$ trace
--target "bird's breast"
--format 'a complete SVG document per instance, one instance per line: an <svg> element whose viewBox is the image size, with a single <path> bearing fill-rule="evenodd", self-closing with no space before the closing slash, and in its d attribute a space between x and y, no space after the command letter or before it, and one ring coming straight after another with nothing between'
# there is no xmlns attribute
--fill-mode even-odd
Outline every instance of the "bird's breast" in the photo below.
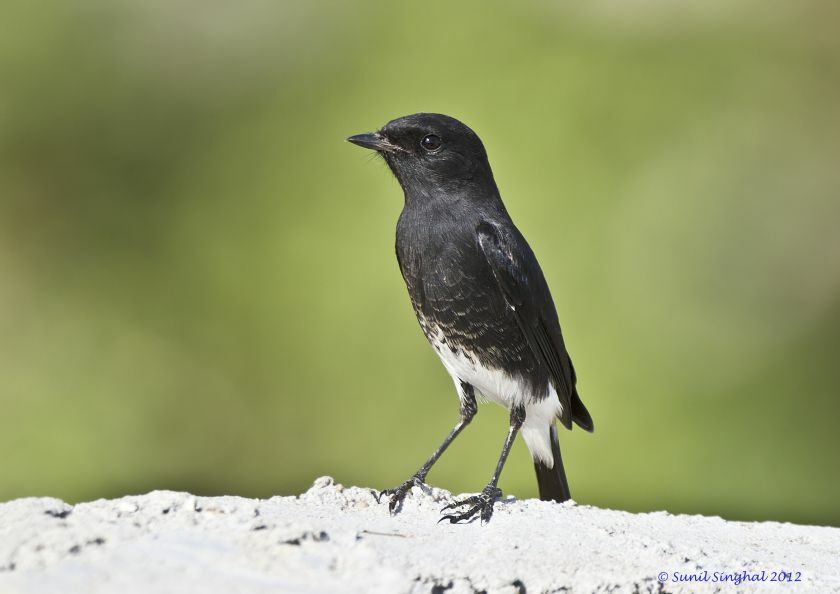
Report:
<svg viewBox="0 0 840 594"><path fill-rule="evenodd" d="M546 374L534 357L486 262L475 248L453 243L433 250L408 252L409 258L401 254L401 264L413 307L422 330L452 377L472 384L488 399L508 407L520 397L539 397L545 393L548 381Z"/></svg>

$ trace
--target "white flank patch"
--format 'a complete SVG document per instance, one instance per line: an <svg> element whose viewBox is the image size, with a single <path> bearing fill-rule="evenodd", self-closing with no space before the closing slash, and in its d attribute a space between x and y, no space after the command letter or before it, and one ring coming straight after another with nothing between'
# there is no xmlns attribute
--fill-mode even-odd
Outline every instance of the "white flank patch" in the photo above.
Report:
<svg viewBox="0 0 840 594"><path fill-rule="evenodd" d="M444 342L442 332L438 329L430 341L453 380L460 398L464 397L460 382L463 381L472 385L484 399L498 404L509 410L517 406L525 406L526 418L521 429L522 436L533 458L552 469L554 463L551 449L550 428L562 412L562 406L554 388L550 383L547 397L537 400L539 395L529 394L527 383L498 369L484 367L474 355L466 356L461 349L457 354Z"/></svg>

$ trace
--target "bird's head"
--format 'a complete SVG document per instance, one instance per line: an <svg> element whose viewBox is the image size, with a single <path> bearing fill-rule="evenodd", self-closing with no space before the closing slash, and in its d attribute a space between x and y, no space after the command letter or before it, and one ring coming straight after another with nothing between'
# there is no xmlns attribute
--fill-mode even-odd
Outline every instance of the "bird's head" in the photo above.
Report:
<svg viewBox="0 0 840 594"><path fill-rule="evenodd" d="M461 191L468 188L475 188L480 190L495 189L492 173L483 144L477 135L467 126L456 119L442 114L420 113L392 120L376 132L351 136L347 141L376 151L383 157L403 188L407 197L436 195Z"/></svg>

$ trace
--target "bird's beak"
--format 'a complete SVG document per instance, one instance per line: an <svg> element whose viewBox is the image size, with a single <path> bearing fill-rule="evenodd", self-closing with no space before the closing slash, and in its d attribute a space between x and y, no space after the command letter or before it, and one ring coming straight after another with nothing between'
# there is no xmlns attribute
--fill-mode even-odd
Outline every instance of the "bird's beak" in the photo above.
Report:
<svg viewBox="0 0 840 594"><path fill-rule="evenodd" d="M351 136L346 140L361 147L383 152L393 153L405 151L402 148L389 142L388 140L378 133L368 133Z"/></svg>

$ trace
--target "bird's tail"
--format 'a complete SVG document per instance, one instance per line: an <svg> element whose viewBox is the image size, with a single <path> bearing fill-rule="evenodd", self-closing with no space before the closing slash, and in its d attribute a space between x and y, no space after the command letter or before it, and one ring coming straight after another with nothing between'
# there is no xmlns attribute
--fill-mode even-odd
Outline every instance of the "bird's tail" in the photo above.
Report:
<svg viewBox="0 0 840 594"><path fill-rule="evenodd" d="M534 463L539 490L540 500L549 501L563 502L571 498L567 479L565 473L560 451L556 425L552 423L550 430L551 448L553 459L553 467L550 468L537 459Z"/></svg>

